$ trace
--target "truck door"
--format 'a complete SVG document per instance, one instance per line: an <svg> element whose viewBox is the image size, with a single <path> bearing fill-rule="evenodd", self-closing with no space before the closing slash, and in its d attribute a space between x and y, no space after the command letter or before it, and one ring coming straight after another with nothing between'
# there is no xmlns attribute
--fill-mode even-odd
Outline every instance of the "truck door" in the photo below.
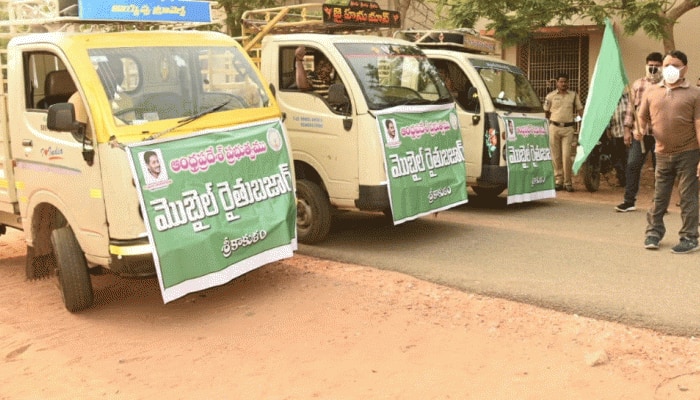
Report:
<svg viewBox="0 0 700 400"><path fill-rule="evenodd" d="M16 164L16 177L22 217L32 217L26 213L39 213L38 204L53 205L59 209L71 226L83 250L88 254L90 248L98 248L96 243L101 243L101 248L106 249L104 241L108 240L99 164L100 160L94 152L89 152L94 144L89 125L86 134L50 131L47 127L48 108L53 104L67 102L78 90L74 74L68 69L67 64L58 54L44 50L31 50L22 52L21 67L11 73L9 91L16 99L10 106L10 128L13 137L12 146ZM94 154L94 159L87 162L84 153ZM28 224L33 222L25 219L25 231L30 232ZM82 101L79 94L71 100Z"/></svg>
<svg viewBox="0 0 700 400"><path fill-rule="evenodd" d="M431 60L434 64L443 78L448 89L452 93L456 100L460 126L464 143L466 167L470 182L475 182L477 178L481 176L484 145L484 128L483 107L481 107L481 101L472 82L462 69L459 64L451 60L431 56Z"/></svg>
<svg viewBox="0 0 700 400"><path fill-rule="evenodd" d="M344 84L335 63L319 49L306 46L306 53L301 63L297 63L295 53L299 49L296 45L279 48L278 102L286 117L285 124L290 135L295 161L300 161L308 164L320 174L331 198L351 200L357 199L359 195L358 182L358 155L357 122L348 129L343 125L352 111L352 98L345 108L332 105L328 102L328 91L331 84ZM305 71L299 83L296 74L302 64Z"/></svg>

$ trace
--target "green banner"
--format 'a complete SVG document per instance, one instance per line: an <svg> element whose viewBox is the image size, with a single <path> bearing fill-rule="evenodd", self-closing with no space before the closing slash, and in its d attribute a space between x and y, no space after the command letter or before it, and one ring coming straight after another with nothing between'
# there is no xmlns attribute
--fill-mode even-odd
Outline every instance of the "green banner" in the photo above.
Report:
<svg viewBox="0 0 700 400"><path fill-rule="evenodd" d="M596 62L582 119L578 145L573 165L573 171L576 175L580 168L599 140L608 125L628 82L620 50L611 21L606 19L606 25L599 54Z"/></svg>
<svg viewBox="0 0 700 400"><path fill-rule="evenodd" d="M177 139L137 143L127 146L132 172L136 182L150 240L154 248L154 259L164 302L168 302L192 292L223 284L247 272L271 262L291 257L296 249L296 210L292 166L283 127L279 119L224 131L204 133Z"/></svg>
<svg viewBox="0 0 700 400"><path fill-rule="evenodd" d="M393 220L395 225L425 215L450 208L467 202L466 170L462 140L454 104L444 105L389 109L377 114L380 135L383 146Z"/></svg>
<svg viewBox="0 0 700 400"><path fill-rule="evenodd" d="M504 119L506 127L506 144L508 171L508 191L507 204L516 203L555 197L554 169L551 160L547 120L542 118L527 118L509 117Z"/></svg>

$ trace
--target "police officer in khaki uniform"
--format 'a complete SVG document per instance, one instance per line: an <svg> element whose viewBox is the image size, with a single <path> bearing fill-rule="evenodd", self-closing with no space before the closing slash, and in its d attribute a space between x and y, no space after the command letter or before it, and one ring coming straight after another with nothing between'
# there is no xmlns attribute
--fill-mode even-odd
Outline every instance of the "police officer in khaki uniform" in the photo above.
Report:
<svg viewBox="0 0 700 400"><path fill-rule="evenodd" d="M565 189L569 192L573 192L572 177L572 169L573 161L571 156L574 137L576 130L576 123L580 120L583 110L583 106L577 93L569 90L568 75L564 73L558 73L556 83L556 89L548 94L545 99L544 109L549 122L549 138L553 164L555 171L555 190Z"/></svg>

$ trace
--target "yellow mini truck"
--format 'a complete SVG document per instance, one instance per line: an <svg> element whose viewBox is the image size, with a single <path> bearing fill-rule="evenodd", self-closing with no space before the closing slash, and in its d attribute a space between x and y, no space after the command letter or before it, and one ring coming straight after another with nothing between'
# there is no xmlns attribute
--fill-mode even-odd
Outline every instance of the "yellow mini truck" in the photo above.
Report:
<svg viewBox="0 0 700 400"><path fill-rule="evenodd" d="M57 272L66 309L74 312L89 307L94 299L89 273L109 270L122 276L139 277L154 274L154 246L149 239L143 210L125 146L145 141L172 139L198 133L203 139L208 132L221 132L267 120L280 121L281 113L267 86L248 56L232 37L214 32L153 30L110 33L70 33L62 32L16 35L7 46L7 89L0 94L0 235L9 227L24 231L27 245L26 275L31 279ZM183 243L191 239L182 236Z"/></svg>

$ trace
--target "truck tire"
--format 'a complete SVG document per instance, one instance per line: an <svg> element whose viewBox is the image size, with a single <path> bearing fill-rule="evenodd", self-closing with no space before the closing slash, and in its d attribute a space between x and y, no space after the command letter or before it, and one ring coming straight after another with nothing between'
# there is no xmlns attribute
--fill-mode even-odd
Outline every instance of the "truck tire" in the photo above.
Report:
<svg viewBox="0 0 700 400"><path fill-rule="evenodd" d="M69 312L75 312L83 310L89 307L93 304L93 290L85 256L72 230L68 225L54 230L51 232L51 241L57 265L57 269L58 281L65 307Z"/></svg>
<svg viewBox="0 0 700 400"><path fill-rule="evenodd" d="M296 184L297 200L297 229L298 239L301 243L310 244L316 243L322 241L327 235L330 229L331 221L331 213L329 200L324 191L316 184L308 180L297 180Z"/></svg>

